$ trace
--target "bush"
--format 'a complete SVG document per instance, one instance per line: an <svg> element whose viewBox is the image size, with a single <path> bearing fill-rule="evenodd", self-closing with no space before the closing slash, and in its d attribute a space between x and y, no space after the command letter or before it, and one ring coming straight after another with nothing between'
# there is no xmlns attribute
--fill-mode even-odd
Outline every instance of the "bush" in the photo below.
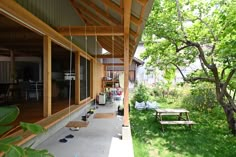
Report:
<svg viewBox="0 0 236 157"><path fill-rule="evenodd" d="M214 85L207 83L200 83L202 84L197 84L193 86L192 85L191 91L192 92L183 98L183 103L194 108L195 109L202 111L211 109L217 105L216 95L215 94Z"/></svg>
<svg viewBox="0 0 236 157"><path fill-rule="evenodd" d="M140 102L149 100L150 96L149 89L143 84L139 84L136 88L134 92L133 98L132 100L132 104L136 103L134 102L136 101Z"/></svg>

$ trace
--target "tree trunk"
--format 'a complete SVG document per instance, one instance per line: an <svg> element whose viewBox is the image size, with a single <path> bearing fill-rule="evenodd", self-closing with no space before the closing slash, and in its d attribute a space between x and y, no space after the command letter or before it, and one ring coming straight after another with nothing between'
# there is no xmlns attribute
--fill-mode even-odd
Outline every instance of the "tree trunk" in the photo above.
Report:
<svg viewBox="0 0 236 157"><path fill-rule="evenodd" d="M223 108L226 115L227 121L229 128L234 136L235 134L236 136L236 121L234 117L234 111L231 105L232 104L226 104L228 105L224 105Z"/></svg>

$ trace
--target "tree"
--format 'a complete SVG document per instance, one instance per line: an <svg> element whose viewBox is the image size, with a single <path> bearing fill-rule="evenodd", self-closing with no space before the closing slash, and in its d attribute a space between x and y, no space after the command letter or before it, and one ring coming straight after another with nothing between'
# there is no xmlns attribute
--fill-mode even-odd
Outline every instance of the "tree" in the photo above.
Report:
<svg viewBox="0 0 236 157"><path fill-rule="evenodd" d="M169 65L174 65L178 69L182 76L184 81L191 83L209 82L214 84L217 100L224 110L229 128L234 135L236 135L236 125L235 114L236 110L235 101L236 78L235 74L236 68L236 21L235 17L236 13L236 5L235 0L180 0L172 1L156 0L146 25L144 32L144 39L146 50L142 55L143 59L148 57L149 61L148 65L154 67L159 67L163 69ZM185 67L196 61L200 61L201 68L186 76L181 70L182 65ZM230 90L235 92L229 92Z"/></svg>

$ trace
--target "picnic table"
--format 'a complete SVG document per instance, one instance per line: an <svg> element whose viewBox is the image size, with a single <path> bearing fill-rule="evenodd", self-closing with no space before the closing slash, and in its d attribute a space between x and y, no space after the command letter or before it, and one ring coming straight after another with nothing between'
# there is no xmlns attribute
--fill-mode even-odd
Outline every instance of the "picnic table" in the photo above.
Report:
<svg viewBox="0 0 236 157"><path fill-rule="evenodd" d="M194 123L196 122L190 120L189 115L189 111L185 109L158 109L154 110L156 111L156 119L159 120L160 123L162 128L162 131L164 131L164 129L163 125L187 125L191 128L192 125L197 123ZM177 120L163 120L163 116L177 116Z"/></svg>

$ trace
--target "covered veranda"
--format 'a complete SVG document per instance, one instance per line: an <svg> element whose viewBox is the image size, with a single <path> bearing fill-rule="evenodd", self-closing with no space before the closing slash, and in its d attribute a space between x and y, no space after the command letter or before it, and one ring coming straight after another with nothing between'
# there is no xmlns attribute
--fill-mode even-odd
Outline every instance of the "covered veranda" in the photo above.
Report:
<svg viewBox="0 0 236 157"><path fill-rule="evenodd" d="M71 114L79 112L83 109L92 104L98 94L103 91L102 84L102 79L105 75L107 66L116 66L114 61L111 65L105 65L103 60L106 59L114 60L114 58L118 59L123 62L124 72L124 117L122 123L124 128L129 127L128 98L128 88L129 66L142 33L146 19L151 9L153 1L141 0L116 1L111 0L91 1L82 1L72 0L66 1L60 0L44 1L4 0L0 1L0 11L2 24L0 28L1 33L0 56L9 62L8 75L7 83L15 85L16 75L18 61L31 62L36 61L36 74L32 73L33 83L38 82L42 83L41 94L31 94L36 103L30 101L24 92L17 96L25 99L21 102L17 97L14 103L20 105L24 103L28 103L29 115L40 112L42 113L40 119L31 122L36 122L47 128L51 128ZM63 73L62 80L70 68L74 74L74 78L72 82L71 95L65 92L68 90L68 85L58 83L60 79L56 72ZM27 133L25 139L17 144L21 145L35 137ZM105 54L101 53L104 48L107 53ZM22 112L27 108L22 105ZM68 101L70 96L72 98L69 104ZM17 134L22 134L22 131L18 131ZM73 64L71 69L69 63ZM65 97L61 100L57 98ZM60 108L57 104L62 104ZM53 107L54 103L57 107ZM57 93L62 93L62 96ZM34 106L32 104L39 104Z"/></svg>

